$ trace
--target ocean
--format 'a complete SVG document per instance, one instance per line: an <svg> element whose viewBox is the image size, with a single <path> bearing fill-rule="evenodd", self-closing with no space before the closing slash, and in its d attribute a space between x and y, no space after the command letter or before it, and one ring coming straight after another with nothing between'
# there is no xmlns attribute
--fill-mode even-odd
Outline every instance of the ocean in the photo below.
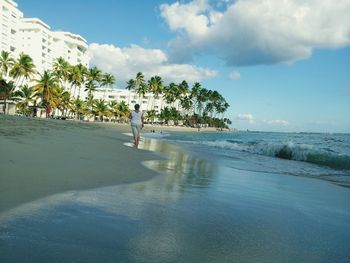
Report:
<svg viewBox="0 0 350 263"><path fill-rule="evenodd" d="M230 168L265 173L274 173L297 176L302 176L322 179L330 181L340 185L350 187L350 134L306 133L288 133L266 132L237 132L207 133L203 132L193 133L148 133L143 136L147 138L155 138L168 141L172 143L179 144L187 150L203 158L220 162L220 164Z"/></svg>

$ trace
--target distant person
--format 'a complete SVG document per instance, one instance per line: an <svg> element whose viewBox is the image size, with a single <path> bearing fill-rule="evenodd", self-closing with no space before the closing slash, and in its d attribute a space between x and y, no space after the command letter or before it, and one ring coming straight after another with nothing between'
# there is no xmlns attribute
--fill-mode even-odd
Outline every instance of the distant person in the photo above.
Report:
<svg viewBox="0 0 350 263"><path fill-rule="evenodd" d="M35 105L33 108L33 117L37 117L37 108Z"/></svg>
<svg viewBox="0 0 350 263"><path fill-rule="evenodd" d="M135 104L134 109L136 110L132 111L131 110L130 117L131 127L133 135L134 141L134 146L137 148L139 144L140 138L141 129L144 127L144 120L143 113L139 111L140 107L140 105L139 104Z"/></svg>

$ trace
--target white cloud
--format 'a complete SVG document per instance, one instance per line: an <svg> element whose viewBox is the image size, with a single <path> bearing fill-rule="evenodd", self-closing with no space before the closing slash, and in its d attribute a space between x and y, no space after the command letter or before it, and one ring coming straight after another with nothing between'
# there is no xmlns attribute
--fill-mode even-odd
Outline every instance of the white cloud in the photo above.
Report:
<svg viewBox="0 0 350 263"><path fill-rule="evenodd" d="M284 126L288 126L289 124L289 122L285 120L266 120L262 121L270 125Z"/></svg>
<svg viewBox="0 0 350 263"><path fill-rule="evenodd" d="M308 123L309 125L320 126L334 126L335 124L335 122L331 121L313 121Z"/></svg>
<svg viewBox="0 0 350 263"><path fill-rule="evenodd" d="M101 69L102 71L111 73L116 76L118 83L123 82L123 84L119 84L118 86L122 87L127 80L135 77L137 72L142 72L148 80L151 76L158 75L162 77L165 82L180 82L183 80L190 82L200 81L204 79L216 77L217 72L207 68L202 68L187 64L173 64L169 63L167 55L160 49L146 49L136 45L132 45L126 48L122 48L112 45L92 43L89 46L88 52L91 59L91 64Z"/></svg>
<svg viewBox="0 0 350 263"><path fill-rule="evenodd" d="M250 123L254 123L255 121L255 119L253 115L248 113L249 114L238 114L236 118L235 119L239 121L245 121Z"/></svg>
<svg viewBox="0 0 350 263"><path fill-rule="evenodd" d="M263 0L248 0L226 1L227 7L216 10L217 6L211 6L207 0L195 0L187 3L176 2L172 4L164 4L160 6L161 14L171 30L178 32L178 37L169 43L172 52L171 58L175 61L183 61L191 59L193 55L202 53L213 54L221 58L229 65L243 65L266 64L285 62L289 63L311 56L314 48L337 48L346 46L350 44L350 0L340 0L336 1L330 0Z"/></svg>
<svg viewBox="0 0 350 263"><path fill-rule="evenodd" d="M232 80L236 80L240 78L241 77L240 72L236 71L232 71L229 75L229 78Z"/></svg>
<svg viewBox="0 0 350 263"><path fill-rule="evenodd" d="M180 4L178 1L170 5L166 4L162 4L160 7L163 17L166 17L169 26L171 30L183 29L191 35L195 36L205 35L208 28L207 25L209 23L209 19L205 13L210 7L206 0L197 0L184 4Z"/></svg>

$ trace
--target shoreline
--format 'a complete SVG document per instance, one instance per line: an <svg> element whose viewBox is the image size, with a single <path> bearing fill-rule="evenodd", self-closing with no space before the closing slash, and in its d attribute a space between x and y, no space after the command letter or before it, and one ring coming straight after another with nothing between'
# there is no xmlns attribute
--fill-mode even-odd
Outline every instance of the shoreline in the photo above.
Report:
<svg viewBox="0 0 350 263"><path fill-rule="evenodd" d="M155 133L166 132L185 132L196 133L200 132L219 133L236 132L235 130L223 129L222 131L217 129L218 128L210 127L201 127L199 131L198 128L170 125L157 125L145 124L143 129L142 132L144 132L149 133L154 131ZM123 129L129 129L131 132L130 125L131 124L125 123L124 123L102 122L82 122L84 123L88 123L95 124L103 126L116 127Z"/></svg>
<svg viewBox="0 0 350 263"><path fill-rule="evenodd" d="M129 147L131 137L122 134L130 129L128 124L120 127L48 120L39 121L21 118L4 118L0 117L0 166L0 220L3 224L0 233L3 245L0 258L6 261L22 261L24 255L33 262L43 261L68 261L73 258L86 262L95 262L102 259L106 262L138 262L134 257L136 250L141 262L169 261L165 251L174 252L173 262L192 261L198 259L199 251L204 254L200 261L213 256L213 261L230 262L244 258L250 262L262 261L270 262L272 258L282 262L316 262L323 261L344 262L348 254L346 244L350 231L348 224L350 213L348 202L350 193L347 189L321 180L278 174L235 169L214 160L206 160L176 144L148 138L142 141L140 149ZM311 255L306 247L318 252ZM172 250L159 250L162 246ZM223 248L229 254L222 255ZM127 251L124 257L119 251Z"/></svg>
<svg viewBox="0 0 350 263"><path fill-rule="evenodd" d="M132 140L122 133L129 131L129 126L121 127L114 126L110 127L103 125L95 125L73 122L63 122L59 120L51 120L1 115L0 120L0 164L1 168L0 181L0 212L10 209L22 204L54 194L72 190L82 190L120 184L131 183L147 180L157 175L157 172L148 169L142 165L142 161L153 160L160 160L162 157L146 150L132 148L124 145Z"/></svg>

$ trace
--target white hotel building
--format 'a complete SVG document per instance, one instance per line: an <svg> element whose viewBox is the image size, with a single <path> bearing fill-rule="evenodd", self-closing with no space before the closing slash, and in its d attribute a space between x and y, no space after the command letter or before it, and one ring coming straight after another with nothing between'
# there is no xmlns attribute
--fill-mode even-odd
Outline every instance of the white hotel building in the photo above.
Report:
<svg viewBox="0 0 350 263"><path fill-rule="evenodd" d="M17 46L20 41L20 37L19 30L20 22L23 17L23 13L17 9L17 4L11 0L0 0L0 50L8 51L14 54L15 56L19 54Z"/></svg>
<svg viewBox="0 0 350 263"><path fill-rule="evenodd" d="M46 69L50 69L55 59L62 57L72 65L75 65L80 63L89 68L88 43L82 36L68 32L55 31L51 31L51 27L38 18L24 18L22 13L17 7L17 3L11 0L0 0L0 51L4 50L10 52L15 58L22 52L27 54L32 58L38 72L41 73ZM171 105L166 104L160 95L156 100L152 94L148 94L141 100L135 92L122 89L99 88L94 94L94 98L99 99L103 99L108 102L115 101L119 102L124 101L133 110L135 103L139 103L143 111L155 109L158 114L161 109L167 106L172 106L179 109L178 101ZM87 94L82 86L80 96L83 99Z"/></svg>
<svg viewBox="0 0 350 263"><path fill-rule="evenodd" d="M19 49L23 52L31 56L36 67L39 72L42 72L46 69L51 68L53 60L61 56L72 65L75 65L80 63L87 67L89 64L89 59L86 54L88 46L86 40L80 36L67 32L54 32L50 31L50 27L38 18L22 18L20 26L20 33L21 39L19 45L20 45Z"/></svg>
<svg viewBox="0 0 350 263"><path fill-rule="evenodd" d="M136 91L131 91L124 89L97 88L94 94L94 99L103 99L108 103L112 101L120 102L124 102L128 105L130 109L134 109L134 104L140 104L140 111L145 111L154 109L157 114L165 107L174 107L178 110L182 111L179 101L175 101L175 102L171 104L167 104L163 99L161 95L156 99L152 93L147 93L142 99L134 92Z"/></svg>
<svg viewBox="0 0 350 263"><path fill-rule="evenodd" d="M31 56L36 67L39 72L43 72L43 70L51 68L53 61L57 58L61 56L71 64L75 65L80 63L87 67L89 66L89 58L87 54L88 45L86 40L79 35L73 34L69 32L52 31L49 25L37 18L23 18L23 13L17 8L17 4L11 0L0 0L0 17L1 49L10 52L16 58L22 51L30 56Z"/></svg>

